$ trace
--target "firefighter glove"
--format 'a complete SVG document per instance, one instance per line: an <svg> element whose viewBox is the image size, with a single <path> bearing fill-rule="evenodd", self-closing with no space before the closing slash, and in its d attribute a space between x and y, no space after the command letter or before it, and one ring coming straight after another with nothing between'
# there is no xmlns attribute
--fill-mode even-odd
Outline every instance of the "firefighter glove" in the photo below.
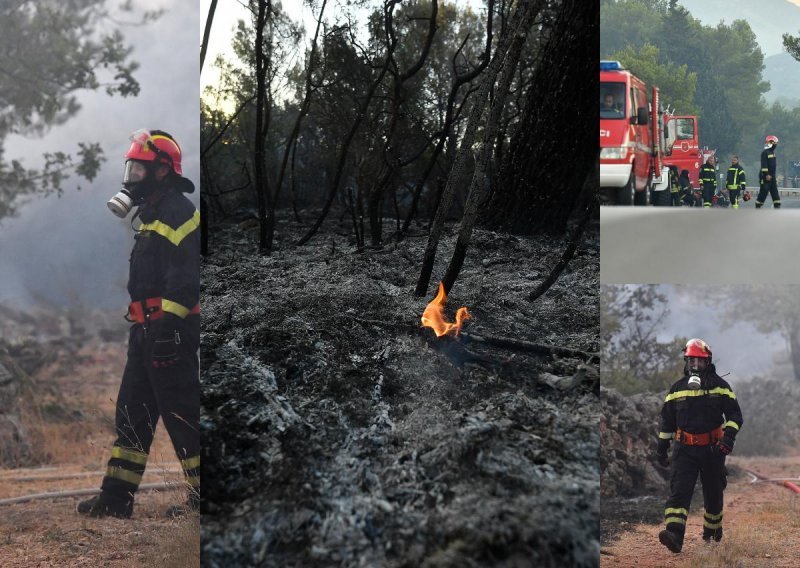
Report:
<svg viewBox="0 0 800 568"><path fill-rule="evenodd" d="M659 440L656 455L659 466L660 465L663 467L669 467L670 461L668 454L669 446L669 440Z"/></svg>
<svg viewBox="0 0 800 568"><path fill-rule="evenodd" d="M153 342L151 362L153 367L158 368L166 368L171 367L178 363L179 359L178 352L178 346L181 341L180 332L178 327L179 318L167 313L165 317L157 321L153 333Z"/></svg>
<svg viewBox="0 0 800 568"><path fill-rule="evenodd" d="M720 454L727 455L731 453L733 449L734 445L734 438L726 433L721 440L720 439L717 445L717 449Z"/></svg>

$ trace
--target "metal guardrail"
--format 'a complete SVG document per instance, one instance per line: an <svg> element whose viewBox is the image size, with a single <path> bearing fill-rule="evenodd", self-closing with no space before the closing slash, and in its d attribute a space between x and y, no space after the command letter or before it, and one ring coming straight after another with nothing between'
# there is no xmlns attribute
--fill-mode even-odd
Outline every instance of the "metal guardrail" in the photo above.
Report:
<svg viewBox="0 0 800 568"><path fill-rule="evenodd" d="M800 196L800 188L778 187L779 194L783 196ZM746 188L755 197L757 196L761 188L757 186L747 186Z"/></svg>

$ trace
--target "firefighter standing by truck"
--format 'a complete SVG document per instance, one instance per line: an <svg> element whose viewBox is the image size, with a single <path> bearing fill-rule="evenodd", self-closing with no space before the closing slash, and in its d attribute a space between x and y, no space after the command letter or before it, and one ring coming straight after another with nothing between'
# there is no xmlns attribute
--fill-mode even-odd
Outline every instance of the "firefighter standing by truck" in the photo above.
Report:
<svg viewBox="0 0 800 568"><path fill-rule="evenodd" d="M715 159L712 154L701 167L699 173L699 178L702 185L702 192L703 208L710 208L712 203L713 198L716 192L717 185L716 176Z"/></svg>
<svg viewBox="0 0 800 568"><path fill-rule="evenodd" d="M99 495L78 504L78 512L96 517L110 516L128 519L132 515L134 498L143 475L158 418L162 419L181 463L190 492L188 508L197 508L199 503L200 463L199 405L200 399L198 351L199 343L199 212L183 194L194 191L193 183L182 176L180 147L172 136L161 130L141 130L133 134L126 159L123 189L107 203L113 213L124 219L133 207L139 207L134 217L140 220L130 261L128 288L131 300L126 318L133 322L129 332L128 355L117 401L116 428L117 433ZM176 506L166 511L170 515L184 513L188 507Z"/></svg>
<svg viewBox="0 0 800 568"><path fill-rule="evenodd" d="M677 166L671 165L668 167L669 171L669 187L671 199L671 206L681 206L681 188Z"/></svg>
<svg viewBox="0 0 800 568"><path fill-rule="evenodd" d="M765 140L765 147L761 154L760 191L755 204L756 208L761 208L765 202L768 191L772 199L774 208L777 209L781 207L781 202L779 193L777 188L776 171L776 162L775 149L778 143L778 138L773 135L768 135Z"/></svg>
<svg viewBox="0 0 800 568"><path fill-rule="evenodd" d="M658 534L660 542L676 554L682 550L689 507L698 475L703 487L704 508L703 541L720 541L723 533L723 492L727 484L725 458L733 449L735 438L743 423L742 415L736 397L729 384L717 374L713 364L711 348L702 339L692 339L687 342L684 353L684 376L672 385L661 411L661 425L658 437L657 456L659 464L666 467L671 465L670 494L665 506L665 529ZM673 437L676 442L670 459L668 452Z"/></svg>
<svg viewBox="0 0 800 568"><path fill-rule="evenodd" d="M739 200L740 194L746 189L746 175L744 170L739 161L738 156L732 156L731 165L728 170L727 175L726 186L729 192L732 208L737 210L739 207Z"/></svg>

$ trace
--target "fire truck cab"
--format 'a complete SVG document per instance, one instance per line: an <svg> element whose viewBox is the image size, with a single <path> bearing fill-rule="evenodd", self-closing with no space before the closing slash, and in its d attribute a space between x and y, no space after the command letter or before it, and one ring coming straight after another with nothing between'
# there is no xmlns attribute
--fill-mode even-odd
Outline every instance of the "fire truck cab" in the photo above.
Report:
<svg viewBox="0 0 800 568"><path fill-rule="evenodd" d="M650 191L655 178L660 178L660 146L658 142L660 128L658 110L658 91L654 87L652 91L653 100L649 99L646 84L630 72L623 69L619 61L600 61L600 181L601 195L607 200L622 205L645 205L649 203Z"/></svg>
<svg viewBox="0 0 800 568"><path fill-rule="evenodd" d="M673 165L677 167L679 172L687 169L693 188L699 188L699 169L706 160L699 144L697 116L686 116L666 115L664 121L664 128L665 136L664 161L665 165Z"/></svg>

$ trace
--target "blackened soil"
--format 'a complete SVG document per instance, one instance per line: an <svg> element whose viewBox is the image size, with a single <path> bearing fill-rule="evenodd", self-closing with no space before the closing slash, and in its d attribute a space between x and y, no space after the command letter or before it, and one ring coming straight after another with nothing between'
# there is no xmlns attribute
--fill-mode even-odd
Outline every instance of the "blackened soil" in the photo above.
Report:
<svg viewBox="0 0 800 568"><path fill-rule="evenodd" d="M212 253L203 266L202 420L204 455L203 560L209 566L255 565L274 566L596 566L599 552L598 368L584 360L544 356L434 337L417 326L425 304L435 295L435 282L424 300L413 295L426 238L423 234L377 250L356 252L333 224L304 247L293 246L303 228L286 222L280 225L276 252L268 257L256 255L256 233L232 225L212 234ZM526 297L558 259L566 242L544 237L524 238L477 230L460 277L452 290L447 312L466 304L473 316L464 329L485 336L503 336L597 352L598 348L599 232L595 224L559 282L534 304ZM442 274L455 240L450 230L442 241L434 275Z"/></svg>

